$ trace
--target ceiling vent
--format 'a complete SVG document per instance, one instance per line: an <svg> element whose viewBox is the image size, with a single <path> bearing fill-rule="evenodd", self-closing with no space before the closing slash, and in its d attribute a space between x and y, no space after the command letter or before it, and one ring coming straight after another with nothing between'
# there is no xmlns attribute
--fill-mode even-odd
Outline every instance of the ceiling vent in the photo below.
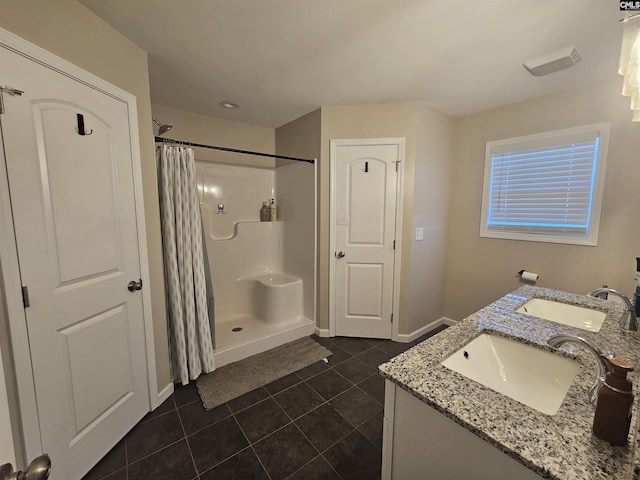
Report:
<svg viewBox="0 0 640 480"><path fill-rule="evenodd" d="M533 60L524 62L523 65L533 76L543 76L571 67L581 61L581 57L574 46L570 46L561 49L553 53L542 56Z"/></svg>

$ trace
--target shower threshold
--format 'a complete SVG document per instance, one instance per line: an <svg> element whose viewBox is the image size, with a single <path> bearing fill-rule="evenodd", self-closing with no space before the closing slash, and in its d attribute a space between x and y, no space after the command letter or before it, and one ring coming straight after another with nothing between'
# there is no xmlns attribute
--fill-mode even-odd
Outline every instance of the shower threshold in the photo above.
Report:
<svg viewBox="0 0 640 480"><path fill-rule="evenodd" d="M298 320L284 324L269 324L252 315L232 315L215 322L215 335L216 347L214 351L214 359L216 368L268 350L311 334L315 331L314 324L310 319L302 317Z"/></svg>

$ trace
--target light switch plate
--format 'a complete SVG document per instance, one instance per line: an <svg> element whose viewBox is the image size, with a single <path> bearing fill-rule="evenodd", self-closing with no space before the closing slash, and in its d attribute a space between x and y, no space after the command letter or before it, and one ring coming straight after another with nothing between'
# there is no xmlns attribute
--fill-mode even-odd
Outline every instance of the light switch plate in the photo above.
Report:
<svg viewBox="0 0 640 480"><path fill-rule="evenodd" d="M415 238L418 242L419 241L424 239L424 231L423 227L417 227L415 233Z"/></svg>

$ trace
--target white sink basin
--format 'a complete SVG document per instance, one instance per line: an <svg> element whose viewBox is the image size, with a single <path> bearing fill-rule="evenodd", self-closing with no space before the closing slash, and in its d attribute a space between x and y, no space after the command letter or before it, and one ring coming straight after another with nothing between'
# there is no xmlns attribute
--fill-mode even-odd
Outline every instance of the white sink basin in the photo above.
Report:
<svg viewBox="0 0 640 480"><path fill-rule="evenodd" d="M533 298L517 309L516 312L525 314L581 329L594 332L598 332L602 325L606 316L604 312L584 307L577 306L540 298Z"/></svg>
<svg viewBox="0 0 640 480"><path fill-rule="evenodd" d="M554 415L560 406L580 367L579 363L573 360L514 340L491 334L481 334L441 363L446 367L545 414Z"/></svg>

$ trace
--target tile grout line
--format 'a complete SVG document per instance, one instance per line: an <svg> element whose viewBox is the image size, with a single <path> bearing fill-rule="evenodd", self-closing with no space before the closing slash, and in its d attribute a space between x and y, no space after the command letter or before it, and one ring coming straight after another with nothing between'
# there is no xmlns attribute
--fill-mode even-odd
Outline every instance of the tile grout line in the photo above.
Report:
<svg viewBox="0 0 640 480"><path fill-rule="evenodd" d="M304 383L305 385L307 379L312 378L325 372L320 372L305 379L296 374L298 372L291 372L297 377L299 381L272 394L264 385L263 387L267 393L268 397L255 403L236 413L252 407L268 399L273 400L276 405L285 415L290 421L264 436L254 442L251 442L235 417L235 413L231 412L235 420L243 434L249 443L250 447L269 478L271 478L268 471L255 451L254 444L259 442L274 434L292 424L308 442L318 454L306 463L286 477L287 478L293 475L307 464L320 455L319 451L306 435L301 431L291 416L284 409L275 397L277 395L294 387ZM322 401L324 402L297 418L299 418L329 402L327 401ZM309 385L307 383L307 386L324 400L324 398ZM332 367L328 367L325 371L327 371Z"/></svg>
<svg viewBox="0 0 640 480"><path fill-rule="evenodd" d="M290 422L284 426L276 430L263 438L265 438L274 433L280 430L290 424L293 424L296 428L303 436L316 451L318 454L320 453L315 446L305 434L300 429L295 422L295 421L282 407L278 402L276 398L268 391L267 391L272 399L285 415L289 418ZM321 405L309 411L312 411L318 408L325 403L324 401ZM296 418L300 418L310 412L308 412ZM304 383L304 380L300 380L302 381L298 383ZM323 398L322 396L319 397Z"/></svg>
<svg viewBox="0 0 640 480"><path fill-rule="evenodd" d="M180 438L175 441L161 447L131 462L129 461L128 442L128 434L124 437L125 445L125 458L126 478L129 479L129 467L134 464L146 459L164 450L177 444L182 440L186 440L186 434L184 438ZM184 428L182 425L182 421L177 408L176 409L176 413L181 424L183 432L184 433ZM146 423L150 421L156 420L164 416L164 414L152 419L151 419L141 423ZM109 476L115 472L112 472L106 476ZM168 414L172 412L167 412ZM195 469L195 463L194 466Z"/></svg>
<svg viewBox="0 0 640 480"><path fill-rule="evenodd" d="M305 378L303 378L296 373L298 372L291 372L297 377L297 381L293 384L273 393L266 388L266 385L262 387L267 394L266 398L258 401L236 412L234 411L227 405L228 411L233 418L237 426L239 427L261 466L268 476L270 476L256 452L254 446L256 443L286 427L293 422L296 428L309 443L316 450L317 454L314 458L320 456L326 461L323 455L300 429L290 414L286 412L275 397L277 395L303 383L314 392L323 400L323 402L297 418L300 418L317 409L326 404L330 406L330 401L351 388L356 387L368 397L379 403L376 399L372 397L354 382L347 378L334 368L354 358L367 365L369 364L357 356L359 355L376 348L377 345L368 344L368 348L360 352L355 355L341 348L340 346L333 344L332 346L343 351L349 357L334 365L327 365L327 368L322 371ZM268 399L268 398L272 399L275 403L290 421L272 432L259 439L255 442L251 442L242 428L239 423L236 415L241 412L258 404ZM350 386L345 390L327 400L315 389L307 383L307 381L332 369L340 377L347 381ZM350 431L335 442L326 449L322 450L325 452L341 441L347 436L358 430L358 427L354 427L343 415L338 412L345 420L350 427ZM177 405L174 400L174 404L178 412L182 427L186 439L187 437ZM243 451L243 449L213 466L213 468ZM372 374L359 381L361 382L377 374L377 372L370 373ZM195 462L187 439L187 442L191 456L195 467ZM365 420L360 424L363 424L374 416L373 415ZM196 402L197 400L193 401L181 406L189 405ZM377 350L387 354L389 353L379 349ZM364 435L368 442L373 443ZM303 464L300 468L304 468ZM195 472L198 472L197 467Z"/></svg>
<svg viewBox="0 0 640 480"><path fill-rule="evenodd" d="M358 384L376 375L380 375L377 369L370 375L362 379L356 383L347 378L334 368L352 359L358 360L364 364L368 365L370 364L358 356L373 349L388 355L391 353L375 348L383 342L380 342L374 345L368 343L369 347L355 355L345 350L336 344L332 345L346 353L350 357L334 365L330 365L327 370L335 370L333 371L352 385L344 391L332 397L303 415L300 418L321 407L326 404L332 407L347 423L351 427L348 433L344 435L321 452L319 450L300 429L293 419L294 424L300 432L314 448L318 452L320 457L326 462L338 478L342 479L341 475L337 472L331 463L326 459L324 454L354 432L358 432L371 445L377 450L378 446L358 429L375 416L379 414L379 412L374 413L355 426L330 404L330 401L335 398L354 387L379 405L381 403L367 392L362 389ZM316 456L286 478L290 478L307 465L315 460ZM324 398L313 386L307 383L308 387L322 398ZM305 382L314 376L302 380ZM284 413L291 418L289 414L286 412ZM325 346L327 349L331 346ZM278 403L275 397L274 400ZM391 357L398 355L399 353Z"/></svg>
<svg viewBox="0 0 640 480"><path fill-rule="evenodd" d="M318 409L324 405L328 405L335 409L329 402L335 398L354 387L380 405L380 402L374 398L355 383L344 376L334 368L349 360L356 359L364 364L369 365L366 361L356 357L359 355L376 348L381 342L375 345L367 344L370 346L355 355L345 350L336 344L332 345L346 353L350 357L334 365L328 365L328 368L323 371L306 378L298 377L300 381L273 394L264 385L263 387L267 393L268 397L253 404L242 410L250 408L264 401L270 397L276 404L291 421L254 442L256 443L279 431L292 423L317 452L319 456L323 456L323 453L337 444L353 432L357 431L373 446L377 448L370 439L357 429L380 412L377 412L368 417L356 427L337 410L336 411L347 423L352 428L349 432L321 452L317 448L304 433L300 429L293 418L284 410L278 401L275 396L300 384L304 383L324 401L322 403L295 419L298 419ZM345 390L325 400L324 396L310 385L307 381L328 371L332 370L351 385ZM359 383L365 380L379 374L377 370L375 372L361 380ZM382 353L389 354L389 353L379 349ZM305 466L303 464L296 472ZM235 419L235 414L240 412L232 413ZM312 459L306 463L311 463ZM294 375L298 372L292 372ZM248 443L253 446L251 442Z"/></svg>
<svg viewBox="0 0 640 480"><path fill-rule="evenodd" d="M374 346L369 343L370 347L354 355L338 346L337 344L336 347L347 353L350 357L335 365L329 367L353 386L331 398L333 399L337 397L353 387L355 387L367 396L379 404L379 402L360 387L357 385L360 383L375 375L379 374L377 368L376 371L359 382L355 383L343 376L339 371L335 370L336 367L352 359L356 359L367 365L370 364L363 360L358 356L374 349L388 355L390 353L376 347L384 342L380 342ZM368 437L358 430L365 423L379 413L377 412L366 419L357 426L355 428L353 425L340 411L334 408L334 409L347 423L352 428L350 431L324 450L320 455L341 480L343 480L341 475L336 471L331 463L325 458L324 454L342 441L348 436L356 432L360 433L374 448L378 448ZM329 399L325 402L330 405Z"/></svg>
<svg viewBox="0 0 640 480"><path fill-rule="evenodd" d="M337 410L330 404L330 400L335 398L356 385L337 371L333 371L352 385L342 392L326 400L324 398L321 394L310 385L306 383L307 378L301 381L324 400L321 404L313 408L298 418L299 419L320 408L325 405L327 405L334 409L347 423L351 428L348 432L326 448L321 451L315 445L300 428L287 412L280 407L283 411L291 420L293 424L302 435L316 451L318 454L285 478L290 478L309 464L319 457L323 459L340 480L342 480L341 475L337 472L331 463L325 458L324 453L339 443L355 431L357 431L357 427L355 427ZM355 356L344 350L350 357L334 365L330 365L328 369L321 373L334 369L334 367L339 365L355 357ZM273 398L276 403L280 406L277 399ZM368 441L370 441L367 437L363 435ZM336 348L339 348L336 344ZM368 395L365 391L364 393Z"/></svg>
<svg viewBox="0 0 640 480"><path fill-rule="evenodd" d="M285 478L285 480L291 477L301 470L307 465L312 462L318 457L322 457L326 461L322 455L320 451L315 445L299 427L289 413L284 410L270 392L268 392L271 396L271 397L290 420L290 424L293 424L298 431L312 447L316 451L316 455ZM316 410L322 406L326 404L328 405L328 401L325 400L324 402L302 415L296 418L301 418L311 412ZM315 392L311 386L307 385L311 390ZM320 394L316 392L320 397L320 398L325 399ZM306 383L304 379L299 383ZM331 468L331 469L335 471L331 465L327 462ZM338 475L339 479L341 477Z"/></svg>
<svg viewBox="0 0 640 480"><path fill-rule="evenodd" d="M244 430L233 413L232 412L232 416L238 427L247 441L248 442L248 446L252 451L255 457L258 461L263 470L267 476L268 479L271 480L271 476L269 472L258 455L253 446L253 443L249 439ZM226 458L228 459L234 456ZM239 451L235 454L240 453ZM222 463L221 461L218 465ZM258 403L260 402L256 402L256 404ZM242 451L245 449L241 450Z"/></svg>
<svg viewBox="0 0 640 480"><path fill-rule="evenodd" d="M187 446L188 451L193 464L196 475L195 479L199 479L200 473L197 467L190 445L188 438L180 413L179 408L178 409L174 398L174 406L176 407L176 411L184 436L184 440Z"/></svg>
<svg viewBox="0 0 640 480"><path fill-rule="evenodd" d="M181 438L158 449L148 454L141 457L130 463L127 463L127 467L134 464L146 459L170 447L175 445L184 439Z"/></svg>
<svg viewBox="0 0 640 480"><path fill-rule="evenodd" d="M276 393L273 394L265 387L270 384L268 384L263 387L266 390L270 397L274 398L274 400L275 400L274 396L291 389L299 385L299 384L304 382L304 380L299 377L296 373L297 372L293 372L287 376L295 374L298 379L299 380L295 383L276 392ZM278 380L282 380L280 379L285 378L287 377L285 376ZM272 382L273 383L276 381Z"/></svg>
<svg viewBox="0 0 640 480"><path fill-rule="evenodd" d="M333 399L344 393L353 387L357 388L359 390L378 404L384 407L385 406L367 392L362 389L359 385L361 382L370 378L375 375L379 375L378 371L367 377L356 384L352 382L348 379L340 374L340 372L336 371L335 372L353 385L348 389L331 398ZM324 449L324 453L355 431L357 431L373 446L377 449L378 447L365 435L359 431L359 428L376 415L379 413L377 412L367 418L357 426L353 427L353 430L351 431L325 450ZM337 413L351 426L353 426L351 422L338 410L334 408ZM376 348L376 346L372 346L372 347L359 353L364 353L372 348ZM350 358L356 358L355 355ZM327 400L328 405L330 400ZM342 362L337 365L343 364ZM314 388L310 386L312 389Z"/></svg>
<svg viewBox="0 0 640 480"><path fill-rule="evenodd" d="M297 469L285 478L289 478L292 476L311 462L316 458L321 455L320 451L318 449L298 426L293 420L291 423L311 446L316 452L316 456L315 454L309 461L302 465Z"/></svg>
<svg viewBox="0 0 640 480"><path fill-rule="evenodd" d="M333 467L324 457L322 453L300 428L295 422L295 421L287 411L285 411L274 396L295 386L304 383L324 401L320 404L297 418L298 419L318 409L324 405L330 405L329 400L325 400L323 396L310 385L306 383L307 379L303 379L298 376L301 381L287 388L273 394L265 388L270 397L287 417L290 421L289 423L275 430L268 435L257 441L260 441L264 439L291 424L295 427L298 431L312 447L316 451L317 455L316 455L285 478L285 480L290 478L318 457L322 457L323 459L341 480L342 477L337 473ZM339 442L348 435L352 433L351 430L347 435L341 437L338 441L331 445L332 446ZM330 366L324 372L331 370L334 367ZM349 380L345 379L346 380L351 383ZM351 424L347 420L347 423Z"/></svg>
<svg viewBox="0 0 640 480"><path fill-rule="evenodd" d="M382 406L384 409L384 403L379 402L379 401L363 389L359 386L359 384L354 385L354 386L378 404ZM369 378L371 377L366 377Z"/></svg>
<svg viewBox="0 0 640 480"><path fill-rule="evenodd" d="M225 416L214 422L206 424L205 426L196 429L187 434L186 436L192 436L205 430L225 420L233 415L233 414L229 408L227 406L227 410L229 413ZM217 406L212 409L208 410L205 409L205 411L210 411L221 406L225 405L227 404L224 404ZM196 402L191 402L194 403ZM185 432L186 434L186 429Z"/></svg>
<svg viewBox="0 0 640 480"><path fill-rule="evenodd" d="M235 457L241 453L250 449L251 449L251 445L249 444L240 450L227 457L220 461L216 463L202 472L201 475L204 475L210 472L227 461L230 460ZM268 474L265 469L265 472L269 478L269 480L271 480Z"/></svg>
<svg viewBox="0 0 640 480"><path fill-rule="evenodd" d="M339 480L349 480L347 479L343 479L343 477L338 473L330 462L325 458L324 454L320 454L320 455L324 461L328 464L332 471L335 473ZM325 452L327 451L326 449Z"/></svg>
<svg viewBox="0 0 640 480"><path fill-rule="evenodd" d="M259 401L238 412L245 410L267 400L267 398L271 398L287 417L290 421L261 438L252 443L248 438L246 434L235 417L235 413L232 414L242 432L264 470L270 478L269 474L252 446L259 442L292 424L309 443L317 453L314 457L290 474L285 478L290 478L307 465L320 456L341 480L343 479L339 474L325 457L324 454L347 437L357 431L377 450L377 447L367 436L359 432L358 428L374 416L378 414L378 412L368 417L356 427L337 410L336 411L345 421L349 425L350 430L326 448L320 451L299 427L291 416L284 410L275 397L278 394L293 387L302 383L306 383L306 380L301 379L301 381L293 385L273 394L265 388L269 397ZM375 399L361 389L355 384L341 375L337 371L336 373L352 385L345 390L327 400L318 392L312 386L307 384L308 387L323 399L322 403L296 418L296 420L318 409L324 405L332 406L329 401L337 397L351 388L356 387L366 395L379 404ZM330 370L333 367L329 367L326 371Z"/></svg>

